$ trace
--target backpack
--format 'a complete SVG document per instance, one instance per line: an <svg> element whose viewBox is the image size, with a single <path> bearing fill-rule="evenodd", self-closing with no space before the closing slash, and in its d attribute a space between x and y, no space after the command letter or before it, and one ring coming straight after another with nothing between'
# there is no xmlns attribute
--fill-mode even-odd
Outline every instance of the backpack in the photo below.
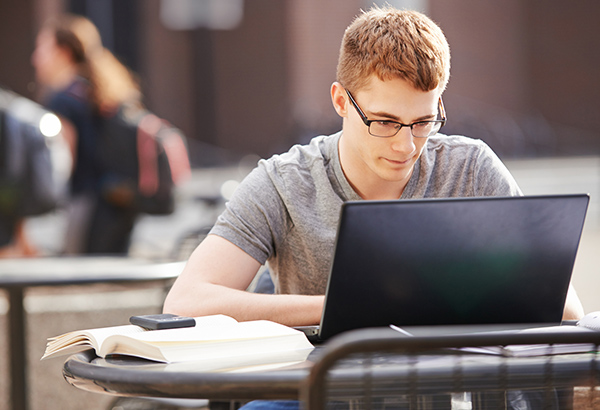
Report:
<svg viewBox="0 0 600 410"><path fill-rule="evenodd" d="M45 136L42 132L41 125L45 115L54 115L35 102L8 91L0 89L0 214L4 216L25 217L43 214L52 210L57 206L65 191L66 181L62 181L58 178L52 154L53 136Z"/></svg>
<svg viewBox="0 0 600 410"><path fill-rule="evenodd" d="M165 215L173 212L175 205L175 187L188 178L191 172L186 139L181 131L144 108L137 105L123 104L113 114L101 117L99 139L97 144L100 161L104 174L101 191L105 200L113 205L136 212L157 215Z"/></svg>

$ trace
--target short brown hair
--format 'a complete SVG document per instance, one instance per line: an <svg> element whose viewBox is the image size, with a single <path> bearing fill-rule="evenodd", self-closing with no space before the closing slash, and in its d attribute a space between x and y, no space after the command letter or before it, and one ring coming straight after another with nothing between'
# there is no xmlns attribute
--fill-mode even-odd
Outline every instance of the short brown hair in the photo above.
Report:
<svg viewBox="0 0 600 410"><path fill-rule="evenodd" d="M428 17L415 11L400 10L390 7L374 7L356 17L344 33L337 68L337 80L346 88L355 92L366 84L370 77L374 74L381 80L401 78L411 83L415 88L425 91L433 90L439 87L443 91L449 79L450 59L450 50L446 39L440 27Z"/></svg>

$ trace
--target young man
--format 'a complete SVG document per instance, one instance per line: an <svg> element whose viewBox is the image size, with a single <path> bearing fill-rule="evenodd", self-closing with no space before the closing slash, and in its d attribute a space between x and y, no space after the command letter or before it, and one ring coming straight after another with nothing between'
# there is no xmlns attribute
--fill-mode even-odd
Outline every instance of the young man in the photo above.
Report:
<svg viewBox="0 0 600 410"><path fill-rule="evenodd" d="M346 30L341 47L336 81L330 89L334 108L343 120L342 131L333 135L316 137L307 146L295 146L288 152L260 162L239 187L209 235L195 251L167 297L164 312L195 316L223 313L240 320L267 319L292 326L317 324L320 319L340 208L343 202L349 200L375 200L438 197L503 196L521 195L521 191L508 171L491 149L481 141L459 136L445 136L436 133L446 120L441 97L449 77L450 57L448 44L440 28L427 17L419 13L388 8L374 8L359 16ZM263 263L268 265L275 284L276 295L267 295L244 292ZM565 317L574 318L583 313L577 297L572 291Z"/></svg>

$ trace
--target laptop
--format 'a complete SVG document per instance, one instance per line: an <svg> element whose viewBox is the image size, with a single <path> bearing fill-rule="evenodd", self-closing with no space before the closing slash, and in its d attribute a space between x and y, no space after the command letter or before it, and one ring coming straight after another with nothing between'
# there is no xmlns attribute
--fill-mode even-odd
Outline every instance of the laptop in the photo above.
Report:
<svg viewBox="0 0 600 410"><path fill-rule="evenodd" d="M585 194L567 195L403 200L389 201L350 201L342 206L334 253L320 326L302 328L312 342L320 342L352 329L393 325L412 330L434 326L500 325L509 328L519 328L518 324L548 326L560 324L568 288L590 198Z"/></svg>

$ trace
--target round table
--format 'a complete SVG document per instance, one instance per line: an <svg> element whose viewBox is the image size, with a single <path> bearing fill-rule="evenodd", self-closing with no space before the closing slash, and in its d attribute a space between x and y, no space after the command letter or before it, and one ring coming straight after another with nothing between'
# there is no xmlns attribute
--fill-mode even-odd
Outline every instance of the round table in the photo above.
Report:
<svg viewBox="0 0 600 410"><path fill-rule="evenodd" d="M80 256L76 257L54 257L7 259L0 259L0 286L8 291L9 307L8 319L10 340L9 344L12 409L27 409L26 358L26 317L24 309L24 293L26 288L44 286L58 286L109 283L116 283L162 281L176 278L183 269L185 262L160 262L124 257L95 257Z"/></svg>

